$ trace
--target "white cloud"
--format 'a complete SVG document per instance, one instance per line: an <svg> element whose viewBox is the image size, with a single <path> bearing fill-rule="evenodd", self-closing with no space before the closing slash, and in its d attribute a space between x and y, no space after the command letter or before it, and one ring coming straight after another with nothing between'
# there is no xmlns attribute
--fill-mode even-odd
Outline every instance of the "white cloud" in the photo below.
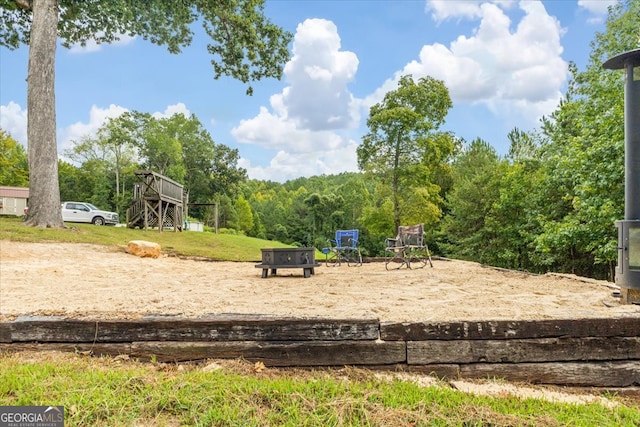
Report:
<svg viewBox="0 0 640 427"><path fill-rule="evenodd" d="M191 113L184 103L180 102L179 103L170 105L166 108L164 112L160 113L160 112L153 113L152 116L156 119L161 119L168 118L176 114L182 114L187 118L191 116Z"/></svg>
<svg viewBox="0 0 640 427"><path fill-rule="evenodd" d="M251 178L281 182L303 176L308 176L324 174L333 174L348 171L357 171L357 158L356 153L357 141L347 140L339 143L332 149L324 149L320 148L303 152L291 152L284 150L279 150L266 167L260 166L253 166L249 160L244 158L240 159L239 166L245 168Z"/></svg>
<svg viewBox="0 0 640 427"><path fill-rule="evenodd" d="M359 103L346 87L356 74L359 61L354 53L342 50L336 26L330 21L319 19L309 19L298 25L293 45L293 57L286 65L284 71L286 80L289 84L281 93L272 95L270 99L271 110L263 106L254 118L243 120L230 132L239 143L254 144L277 153L268 167L253 167L246 158L239 164L247 169L250 177L280 181L295 177L357 170L356 143L338 133L343 130L352 128L359 123Z"/></svg>
<svg viewBox="0 0 640 427"><path fill-rule="evenodd" d="M478 18L480 22L471 35L461 35L447 47L441 44L425 45L420 52L419 59L409 63L392 78L365 100L364 105L370 105L379 101L387 90L395 88L398 78L406 74L412 74L415 78L430 76L443 80L448 88L454 104L462 103L487 105L496 115L501 115L506 120L532 126L536 124L541 116L550 113L557 105L561 97L561 90L568 76L568 63L561 58L563 50L560 40L564 32L558 20L547 13L542 3L538 1L521 1L517 5L525 14L513 30L511 19L505 13L503 7L510 6L510 2L471 2L466 6L454 1L458 8L448 2L433 2L428 4L440 12L433 19L444 19L450 17ZM472 14L471 5L475 8Z"/></svg>
<svg viewBox="0 0 640 427"><path fill-rule="evenodd" d="M90 110L88 123L79 121L61 129L58 132L58 150L59 154L72 147L74 141L79 141L82 137L95 135L97 131L104 123L107 119L117 117L130 110L124 107L111 104L105 109L93 105Z"/></svg>
<svg viewBox="0 0 640 427"><path fill-rule="evenodd" d="M586 20L590 24L599 24L603 22L606 17L608 13L608 7L616 4L619 0L579 0L578 5L589 12L592 16Z"/></svg>
<svg viewBox="0 0 640 427"><path fill-rule="evenodd" d="M99 128L105 123L107 119L117 117L130 110L125 107L111 104L107 108L103 108L93 105L90 110L87 122L78 121L70 125L58 129L58 152L62 155L64 151L72 147L74 141L78 141L84 137L90 137L94 136ZM7 132L15 139L26 147L27 145L27 110L20 107L21 106L11 101L5 106L0 104L0 127ZM188 117L191 113L184 103L177 103L169 106L162 112L153 113L152 116L156 118L165 118L177 113L181 113Z"/></svg>
<svg viewBox="0 0 640 427"><path fill-rule="evenodd" d="M451 18L465 19L474 20L482 17L481 5L487 1L481 0L427 0L425 10L430 13L434 21L441 22ZM510 7L515 2L512 0L494 0L492 3L501 5L505 9Z"/></svg>
<svg viewBox="0 0 640 427"><path fill-rule="evenodd" d="M608 7L616 4L619 0L578 0L578 6L583 8L594 14L599 15L607 15L608 11Z"/></svg>
<svg viewBox="0 0 640 427"><path fill-rule="evenodd" d="M473 19L480 17L480 10L479 6L482 0L459 1L443 0L434 0L432 1L427 1L425 8L427 12L431 12L431 15L434 21L441 22L454 17L458 18Z"/></svg>
<svg viewBox="0 0 640 427"><path fill-rule="evenodd" d="M112 104L106 108L101 108L95 105L90 108L88 123L79 121L59 130L58 135L58 150L60 154L72 147L74 141L78 141L84 137L94 137L98 129L110 118L115 118L128 111L128 108ZM188 117L192 115L184 103L179 103L167 106L163 112L156 112L151 115L156 119L167 118L177 113L181 113Z"/></svg>
<svg viewBox="0 0 640 427"><path fill-rule="evenodd" d="M84 47L78 43L75 44L70 47L69 52L73 54L81 54L92 53L100 51L105 44L98 44L95 40L91 39L86 42ZM107 44L107 45L112 46L125 46L133 42L137 38L132 36L124 35L119 35L119 39Z"/></svg>
<svg viewBox="0 0 640 427"><path fill-rule="evenodd" d="M284 120L279 116L269 113L266 108L262 107L259 114L255 118L243 121L230 132L239 143L254 144L268 150L272 150L278 152L267 167L253 167L246 158L239 165L246 168L251 178L283 181L301 176L309 176L321 174L329 174L357 170L356 142L348 139L332 131L314 131L298 128L293 120Z"/></svg>
<svg viewBox="0 0 640 427"><path fill-rule="evenodd" d="M7 132L17 141L26 147L27 145L27 109L23 110L20 105L12 101L11 101L6 105L0 105L0 128Z"/></svg>
<svg viewBox="0 0 640 427"><path fill-rule="evenodd" d="M358 58L353 52L341 51L340 38L334 23L323 19L308 19L298 25L293 46L293 57L286 65L284 71L286 78L290 85L282 94L282 103L286 107L288 118L296 121L299 127L316 130L337 129L352 126L358 119L352 106L353 98L346 85L353 79L358 67Z"/></svg>

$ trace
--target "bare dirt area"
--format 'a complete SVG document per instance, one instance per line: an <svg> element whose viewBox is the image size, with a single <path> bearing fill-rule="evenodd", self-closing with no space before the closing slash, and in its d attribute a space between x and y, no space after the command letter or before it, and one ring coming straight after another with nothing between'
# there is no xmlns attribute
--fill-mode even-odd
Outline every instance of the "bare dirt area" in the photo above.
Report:
<svg viewBox="0 0 640 427"><path fill-rule="evenodd" d="M124 248L72 243L24 243L2 240L0 244L0 320L11 320L23 315L58 315L73 318L139 318L146 315L197 317L205 315L241 314L293 317L358 318L376 318L384 322L430 322L464 320L525 320L612 317L640 317L640 305L621 305L613 294L617 287L608 282L557 274L535 275L486 267L471 262L435 260L433 268L387 271L383 263L366 263L362 266L317 267L313 276L304 279L302 269L282 269L277 275L261 278L262 270L253 263L222 262L182 259L177 257L141 258L125 253Z"/></svg>
<svg viewBox="0 0 640 427"><path fill-rule="evenodd" d="M304 279L302 269L278 270L278 275L261 278L262 268L255 268L256 263L219 262L185 259L177 257L141 258L125 253L125 248L71 243L27 243L0 240L0 321L8 321L27 315L60 316L83 319L134 319L149 315L196 317L207 315L239 314L311 318L316 317L349 319L376 318L383 322L443 322L459 320L519 320L640 317L640 305L621 305L613 294L618 288L609 282L558 274L534 275L485 267L472 262L435 260L433 268L387 271L382 263L366 263L360 267L317 267L313 276ZM466 381L459 379L448 385L468 393L541 399L576 404L598 403L610 407L619 405L621 401L608 399L599 395L542 386L516 385L502 381ZM425 375L395 373L377 373L430 386L438 381ZM55 353L22 353L14 357L39 360L44 357L79 357ZM239 361L211 361L204 369L223 367Z"/></svg>

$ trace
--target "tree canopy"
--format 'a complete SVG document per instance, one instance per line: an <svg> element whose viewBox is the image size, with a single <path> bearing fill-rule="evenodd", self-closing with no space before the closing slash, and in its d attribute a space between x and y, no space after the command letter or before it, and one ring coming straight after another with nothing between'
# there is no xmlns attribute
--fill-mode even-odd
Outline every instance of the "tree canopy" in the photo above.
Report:
<svg viewBox="0 0 640 427"><path fill-rule="evenodd" d="M432 222L439 217L439 211L437 207L439 188L431 183L431 172L454 152L454 140L452 136L438 131L452 105L448 90L442 81L429 77L424 77L414 81L413 76L407 75L400 78L397 89L387 93L382 101L371 107L367 124L369 131L363 138L357 150L359 168L374 174L388 184L393 207L393 222L396 229L403 220L415 222ZM411 213L418 205L420 212L416 215Z"/></svg>
<svg viewBox="0 0 640 427"><path fill-rule="evenodd" d="M0 185L24 187L28 185L28 172L27 155L24 147L14 139L6 132L0 129Z"/></svg>
<svg viewBox="0 0 640 427"><path fill-rule="evenodd" d="M264 0L236 0L214 1L201 0L181 1L152 0L146 1L112 0L80 1L69 0L0 0L0 45L12 49L24 44L29 44L27 112L29 117L27 131L30 174L30 206L28 223L39 227L62 227L57 161L55 98L55 55L58 38L64 48L77 44L84 45L91 40L100 43L109 43L124 35L138 36L155 44L166 46L170 53L179 53L181 49L191 43L193 35L192 25L197 21L201 22L210 42L207 47L213 69L213 77L228 76L248 84L261 79L271 77L280 78L285 64L289 57L288 44L293 35L270 22L264 14ZM252 94L252 87L248 85L247 93Z"/></svg>

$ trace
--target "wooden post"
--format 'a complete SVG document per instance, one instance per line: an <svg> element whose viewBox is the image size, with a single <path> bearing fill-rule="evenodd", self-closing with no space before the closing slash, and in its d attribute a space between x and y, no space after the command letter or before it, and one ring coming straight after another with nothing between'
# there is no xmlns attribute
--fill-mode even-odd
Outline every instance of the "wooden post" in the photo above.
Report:
<svg viewBox="0 0 640 427"><path fill-rule="evenodd" d="M145 199L144 204L144 230L146 231L148 228L148 214L149 210L148 207L148 203Z"/></svg>
<svg viewBox="0 0 640 427"><path fill-rule="evenodd" d="M216 202L214 206L214 212L215 230L215 234L218 234L219 232L219 227L218 208L218 202Z"/></svg>
<svg viewBox="0 0 640 427"><path fill-rule="evenodd" d="M183 205L184 212L184 216L183 220L189 221L188 220L188 212L189 196L189 192L187 192L185 198Z"/></svg>

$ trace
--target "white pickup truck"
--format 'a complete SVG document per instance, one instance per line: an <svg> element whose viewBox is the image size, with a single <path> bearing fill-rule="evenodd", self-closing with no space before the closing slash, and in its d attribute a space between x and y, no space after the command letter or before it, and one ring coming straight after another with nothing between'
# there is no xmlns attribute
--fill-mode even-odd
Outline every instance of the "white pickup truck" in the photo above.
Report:
<svg viewBox="0 0 640 427"><path fill-rule="evenodd" d="M91 223L97 225L115 225L119 223L118 213L105 211L99 209L90 203L82 202L63 202L61 206L62 218L64 222L74 222Z"/></svg>

